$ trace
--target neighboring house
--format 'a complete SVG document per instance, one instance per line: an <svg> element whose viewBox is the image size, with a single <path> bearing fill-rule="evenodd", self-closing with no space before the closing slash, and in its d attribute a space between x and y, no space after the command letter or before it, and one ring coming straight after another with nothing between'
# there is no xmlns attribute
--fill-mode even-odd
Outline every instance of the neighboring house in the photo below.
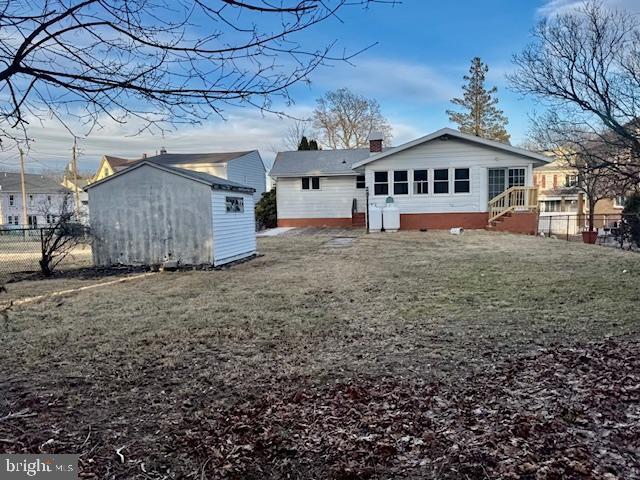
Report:
<svg viewBox="0 0 640 480"><path fill-rule="evenodd" d="M533 186L533 167L549 163L548 157L501 143L484 139L446 128L394 148L382 149L382 139L376 136L370 137L370 149L279 152L270 174L277 182L278 226L350 226L360 224L369 204L383 207L390 197L400 210L400 229L493 228L506 231L534 233L536 229L537 191Z"/></svg>
<svg viewBox="0 0 640 480"><path fill-rule="evenodd" d="M90 179L80 178L74 178L69 175L64 175L61 185L70 191L73 198L74 206L76 201L76 197L79 201L79 206L80 222L84 223L88 221L89 217L88 200L88 193L83 189L90 183Z"/></svg>
<svg viewBox="0 0 640 480"><path fill-rule="evenodd" d="M19 173L0 172L0 227L5 228L34 227L43 227L55 222L55 217L61 210L64 199L70 193L57 181L39 174L24 174L27 212L27 218L24 218L22 198L21 181ZM73 200L69 198L68 208L73 208Z"/></svg>
<svg viewBox="0 0 640 480"><path fill-rule="evenodd" d="M254 199L257 202L266 190L266 171L260 155L257 150L238 152L182 154L168 153L163 148L160 154L135 160L128 160L104 155L94 181L97 181L141 161L147 161L163 165L176 167L193 171L205 173L250 187L255 190Z"/></svg>
<svg viewBox="0 0 640 480"><path fill-rule="evenodd" d="M579 186L579 179L578 170L561 159L557 159L534 170L534 183L539 189L538 197L540 210L539 227L540 231L556 234L579 234L584 227L587 220L588 206L585 196ZM624 207L624 197L604 198L597 202L595 208L595 223L598 228L609 224L618 220Z"/></svg>
<svg viewBox="0 0 640 480"><path fill-rule="evenodd" d="M90 183L96 182L105 178L113 174L126 168L136 161L134 161L108 155L104 155L101 160L99 166L95 174Z"/></svg>
<svg viewBox="0 0 640 480"><path fill-rule="evenodd" d="M170 260L189 265L212 264L216 266L256 254L256 243L253 189L209 174L160 164L146 160L87 186L91 216L94 261L96 265L158 265Z"/></svg>

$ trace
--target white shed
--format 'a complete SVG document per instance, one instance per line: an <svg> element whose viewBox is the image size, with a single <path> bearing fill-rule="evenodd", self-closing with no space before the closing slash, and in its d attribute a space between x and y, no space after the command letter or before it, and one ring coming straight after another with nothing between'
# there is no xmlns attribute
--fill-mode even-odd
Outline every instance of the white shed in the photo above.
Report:
<svg viewBox="0 0 640 480"><path fill-rule="evenodd" d="M205 173L143 161L88 186L91 228L94 239L93 255L95 264L99 266L126 265L157 265L171 260L184 265L198 265L211 264L218 266L256 254L256 245L253 188Z"/></svg>

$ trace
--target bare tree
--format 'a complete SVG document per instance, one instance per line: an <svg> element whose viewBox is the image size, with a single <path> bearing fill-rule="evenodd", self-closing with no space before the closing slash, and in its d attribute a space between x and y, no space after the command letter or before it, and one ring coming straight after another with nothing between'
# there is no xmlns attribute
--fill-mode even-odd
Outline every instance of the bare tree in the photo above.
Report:
<svg viewBox="0 0 640 480"><path fill-rule="evenodd" d="M59 205L54 205L50 202L43 206L42 212L48 219L49 227L41 229L41 258L39 262L42 273L46 276L50 276L58 265L80 244L86 239L85 228L77 219L70 195L66 194L63 198Z"/></svg>
<svg viewBox="0 0 640 480"><path fill-rule="evenodd" d="M297 150L303 137L309 137L311 134L310 129L311 125L309 120L297 120L290 125L284 138L283 143L284 150L292 151Z"/></svg>
<svg viewBox="0 0 640 480"><path fill-rule="evenodd" d="M221 115L224 107L230 105L248 105L272 112L274 96L289 101L288 87L306 79L312 71L325 62L349 60L354 54L332 55L334 44L313 47L300 41L298 34L338 15L344 7L356 5L366 7L381 0L180 0L44 0L36 2L25 0L0 0L0 92L5 100L0 105L0 134L8 138L25 139L27 123L51 115L67 126L70 118L80 119L89 131L105 117L122 123L133 117L141 120L141 130L204 120L214 113Z"/></svg>
<svg viewBox="0 0 640 480"><path fill-rule="evenodd" d="M326 93L323 97L317 100L317 105L313 114L313 121L321 144L332 149L351 149L367 147L369 134L374 131L382 134L386 144L390 144L392 138L390 125L381 112L380 106L376 100L357 95L345 87L334 91Z"/></svg>
<svg viewBox="0 0 640 480"><path fill-rule="evenodd" d="M636 178L640 169L640 132L638 120L640 112L640 26L637 17L619 11L606 9L598 2L588 2L575 10L541 21L533 31L534 42L513 58L518 70L508 78L517 92L537 97L552 113L553 121L544 121L556 137L563 136L566 143L580 144L584 138L596 138L609 147L590 152L602 165L630 178Z"/></svg>
<svg viewBox="0 0 640 480"><path fill-rule="evenodd" d="M533 128L530 134L530 144L537 146L536 150L551 152L555 158L563 164L573 168L577 171L578 179L577 187L584 193L588 208L588 225L589 231L594 231L595 207L601 200L627 194L639 185L639 178L627 175L628 168L625 168L625 173L621 173L619 169L612 167L620 153L618 147L602 140L608 136L604 134L597 135L584 133L580 138L574 131L568 133L559 127L555 113L535 119ZM607 158L607 162L602 161Z"/></svg>

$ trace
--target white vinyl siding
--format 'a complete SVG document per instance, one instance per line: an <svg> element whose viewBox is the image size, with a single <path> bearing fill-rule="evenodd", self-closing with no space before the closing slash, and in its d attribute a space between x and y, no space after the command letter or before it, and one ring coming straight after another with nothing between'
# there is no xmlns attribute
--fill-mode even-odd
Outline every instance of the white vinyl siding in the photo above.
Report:
<svg viewBox="0 0 640 480"><path fill-rule="evenodd" d="M302 190L301 177L278 177L276 193L277 199L278 219L323 218L351 218L352 200L357 198L357 207L359 212L364 212L366 208L366 200L365 189L356 189L356 175L351 176L320 177L320 190Z"/></svg>
<svg viewBox="0 0 640 480"><path fill-rule="evenodd" d="M256 252L255 220L254 209L254 200L252 194L213 189L211 197L212 201L213 229L213 264L216 266L249 256ZM227 197L242 198L243 202L243 212L227 212Z"/></svg>
<svg viewBox="0 0 640 480"><path fill-rule="evenodd" d="M417 194L414 187L409 189L409 195L394 196L395 204L402 213L486 212L488 208L488 168L522 167L526 169L526 178L525 185L532 185L532 169L533 161L518 155L465 141L451 138L445 141L436 139L370 163L364 166L367 186L373 191L375 171L388 171L391 179L395 170L409 170L409 181L414 182L414 170L428 170L429 190L428 194ZM455 193L455 168L469 168L470 193ZM435 194L433 190L435 169L448 169L448 193ZM382 197L372 197L373 202L382 205Z"/></svg>
<svg viewBox="0 0 640 480"><path fill-rule="evenodd" d="M237 159L231 160L227 163L227 179L255 189L254 198L255 202L259 201L262 195L266 190L266 171L260 155L258 151L253 151Z"/></svg>

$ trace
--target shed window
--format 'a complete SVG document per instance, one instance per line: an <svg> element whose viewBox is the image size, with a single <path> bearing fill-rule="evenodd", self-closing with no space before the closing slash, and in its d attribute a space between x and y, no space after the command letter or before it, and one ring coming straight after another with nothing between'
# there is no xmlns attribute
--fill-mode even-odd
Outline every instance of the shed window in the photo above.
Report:
<svg viewBox="0 0 640 480"><path fill-rule="evenodd" d="M445 194L449 193L449 184L448 169L434 169L434 194Z"/></svg>
<svg viewBox="0 0 640 480"><path fill-rule="evenodd" d="M414 170L414 174L413 193L418 195L423 194L428 194L429 189L428 186L428 170Z"/></svg>
<svg viewBox="0 0 640 480"><path fill-rule="evenodd" d="M363 175L358 175L356 178L356 188L359 189L364 189L365 187L365 176Z"/></svg>
<svg viewBox="0 0 640 480"><path fill-rule="evenodd" d="M374 195L388 195L389 190L388 187L388 172L384 171L382 172L374 172Z"/></svg>
<svg viewBox="0 0 640 480"><path fill-rule="evenodd" d="M9 204L10 206L14 206L14 195L9 195Z"/></svg>
<svg viewBox="0 0 640 480"><path fill-rule="evenodd" d="M408 195L408 173L405 169L405 171L394 171L394 195Z"/></svg>
<svg viewBox="0 0 640 480"><path fill-rule="evenodd" d="M243 198L239 197L226 197L226 212L231 213L244 213L244 205Z"/></svg>
<svg viewBox="0 0 640 480"><path fill-rule="evenodd" d="M454 193L470 193L470 170L467 168L463 168L461 169L455 169L454 178Z"/></svg>
<svg viewBox="0 0 640 480"><path fill-rule="evenodd" d="M302 180L302 189L304 190L308 190L310 189L315 190L319 190L320 186L319 177L303 177Z"/></svg>

